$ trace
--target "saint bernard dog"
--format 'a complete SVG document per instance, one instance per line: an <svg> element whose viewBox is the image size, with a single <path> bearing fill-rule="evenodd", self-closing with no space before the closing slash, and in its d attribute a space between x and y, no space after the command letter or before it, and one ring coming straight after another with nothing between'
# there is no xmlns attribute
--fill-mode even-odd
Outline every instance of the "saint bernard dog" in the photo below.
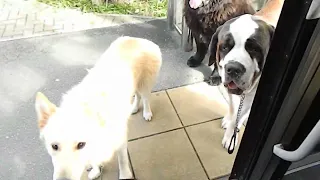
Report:
<svg viewBox="0 0 320 180"><path fill-rule="evenodd" d="M219 83L223 84L228 93L228 99L229 109L222 121L222 127L226 129L222 142L224 148L228 149L230 144L230 149L233 150L237 144L238 138L236 134L235 143L231 142L235 127L239 129L244 122L248 119L253 101L266 58L272 39L274 31L274 27L264 21L259 17L254 15L247 14L231 19L217 29L211 40L209 48L210 57L209 62L209 66L215 63L218 68L214 70L209 79L215 85L219 80ZM238 109L240 104L240 98L245 95L241 112L239 116L238 123L236 123Z"/></svg>

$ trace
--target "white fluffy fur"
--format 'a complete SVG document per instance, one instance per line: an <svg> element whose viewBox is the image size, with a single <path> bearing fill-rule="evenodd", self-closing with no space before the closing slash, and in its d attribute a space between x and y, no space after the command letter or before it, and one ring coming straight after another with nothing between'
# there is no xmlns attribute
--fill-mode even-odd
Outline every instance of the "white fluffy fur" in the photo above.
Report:
<svg viewBox="0 0 320 180"><path fill-rule="evenodd" d="M131 113L137 112L139 107L140 97L143 102L143 115L145 120L149 121L152 117L152 113L149 102L151 91L156 79L162 63L162 55L159 47L151 41L144 39L124 36L115 40L100 58L94 67L90 70L88 74L81 82L66 93L63 97L59 108L56 108L43 94L38 93L35 106L38 117L40 132L41 136L52 159L54 170L53 179L66 178L73 180L79 180L83 174L84 170L91 167L92 169L89 173L89 178L94 179L100 176L100 167L106 163L113 157L114 153L118 154L119 169L120 179L129 179L133 178L129 162L127 151L127 121ZM81 150L76 149L78 142L85 142L86 144ZM56 144L60 147L58 151L53 151L52 144ZM135 102L131 104L132 97L135 93Z"/></svg>

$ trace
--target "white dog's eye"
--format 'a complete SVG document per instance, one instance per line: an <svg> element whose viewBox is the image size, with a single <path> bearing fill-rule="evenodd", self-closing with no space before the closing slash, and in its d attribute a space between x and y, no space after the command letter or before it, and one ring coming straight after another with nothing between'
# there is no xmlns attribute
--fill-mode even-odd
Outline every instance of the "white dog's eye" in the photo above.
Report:
<svg viewBox="0 0 320 180"><path fill-rule="evenodd" d="M79 142L77 146L77 150L79 150L83 148L86 144L85 142Z"/></svg>
<svg viewBox="0 0 320 180"><path fill-rule="evenodd" d="M56 151L60 150L59 149L59 146L57 144L53 144L51 145L53 150Z"/></svg>

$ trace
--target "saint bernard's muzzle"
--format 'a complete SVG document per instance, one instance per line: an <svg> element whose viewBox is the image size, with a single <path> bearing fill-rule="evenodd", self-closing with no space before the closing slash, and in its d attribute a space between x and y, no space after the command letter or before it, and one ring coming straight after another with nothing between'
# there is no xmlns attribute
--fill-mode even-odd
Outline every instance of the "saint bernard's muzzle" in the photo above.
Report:
<svg viewBox="0 0 320 180"><path fill-rule="evenodd" d="M210 56L215 56L215 59L210 57L209 66L211 66L215 62L217 66L219 75L223 84L227 88L229 93L238 95L249 92L258 82L264 65L274 31L274 27L269 25L253 15L246 14L227 21L224 25L220 26L212 37L209 48L209 52Z"/></svg>

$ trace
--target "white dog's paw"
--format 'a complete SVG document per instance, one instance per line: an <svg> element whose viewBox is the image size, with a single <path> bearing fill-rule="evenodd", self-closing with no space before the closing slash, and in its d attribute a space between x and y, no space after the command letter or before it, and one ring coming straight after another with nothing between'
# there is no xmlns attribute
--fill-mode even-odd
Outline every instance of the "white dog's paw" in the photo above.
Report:
<svg viewBox="0 0 320 180"><path fill-rule="evenodd" d="M91 180L97 179L101 174L101 168L99 166L95 166L97 167L94 167L90 170L88 174L88 178Z"/></svg>
<svg viewBox="0 0 320 180"><path fill-rule="evenodd" d="M234 150L238 143L238 133L236 133L236 137L235 140L234 140L232 141L232 136L233 138L233 132L229 133L231 132L226 131L223 138L222 143L223 147L228 150L229 149L229 145L230 146L230 150ZM236 141L234 143L233 141ZM231 144L231 145L229 144L231 143ZM232 143L231 142L231 140L232 142Z"/></svg>
<svg viewBox="0 0 320 180"><path fill-rule="evenodd" d="M122 180L133 180L134 178L132 173L130 169L126 169L128 170L121 171L119 175L119 179Z"/></svg>
<svg viewBox="0 0 320 180"><path fill-rule="evenodd" d="M221 126L224 130L225 129L230 125L231 121L230 122L229 118L225 117L222 119L222 123Z"/></svg>
<svg viewBox="0 0 320 180"><path fill-rule="evenodd" d="M130 113L135 114L139 111L139 107L134 105L133 104L132 112Z"/></svg>
<svg viewBox="0 0 320 180"><path fill-rule="evenodd" d="M153 115L151 111L144 111L143 114L144 119L147 121L151 121Z"/></svg>

